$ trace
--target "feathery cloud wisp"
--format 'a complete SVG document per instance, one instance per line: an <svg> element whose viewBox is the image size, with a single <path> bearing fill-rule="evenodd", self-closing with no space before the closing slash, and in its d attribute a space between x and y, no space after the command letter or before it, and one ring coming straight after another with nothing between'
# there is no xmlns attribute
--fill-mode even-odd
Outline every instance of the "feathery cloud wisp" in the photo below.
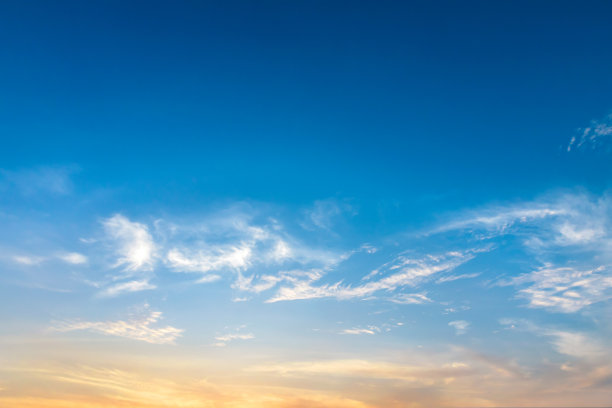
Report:
<svg viewBox="0 0 612 408"><path fill-rule="evenodd" d="M466 333L468 328L470 325L470 323L464 320L458 320L456 321L452 321L448 323L448 325L454 328L456 333L456 335L461 335Z"/></svg>
<svg viewBox="0 0 612 408"><path fill-rule="evenodd" d="M555 267L551 265L545 265L532 272L515 277L510 283L518 286L527 284L527 287L519 290L519 296L526 298L529 302L529 306L535 308L543 308L555 311L567 313L575 312L594 303L612 299L612 279L607 268L601 266L591 270L581 270L571 267Z"/></svg>
<svg viewBox="0 0 612 408"><path fill-rule="evenodd" d="M411 259L403 255L399 255L392 261L379 268L377 275L386 275L376 280L372 279L356 286L344 285L340 282L328 284L313 285L323 276L319 274L310 276L305 279L291 281L293 285L281 287L275 295L267 301L271 303L280 301L332 297L339 299L364 298L380 291L391 292L399 288L407 286L414 286L429 279L433 275L445 271L449 271L474 258L473 251L458 252L452 251L439 256L428 256L421 259ZM425 295L413 294L404 299L406 303L422 303L428 300ZM398 298L395 303L401 303Z"/></svg>
<svg viewBox="0 0 612 408"><path fill-rule="evenodd" d="M56 322L52 328L53 331L64 332L83 330L99 333L107 335L123 337L135 340L143 341L154 344L174 344L176 339L181 336L183 330L170 326L156 328L151 326L158 322L161 318L162 312L150 310L147 304L142 316L133 318L128 320L87 322L89 321L74 321Z"/></svg>
<svg viewBox="0 0 612 408"><path fill-rule="evenodd" d="M580 148L589 144L593 148L595 148L606 142L612 140L612 113L599 120L592 120L588 127L578 129L578 134L572 137L567 147L567 151L569 152L573 149Z"/></svg>
<svg viewBox="0 0 612 408"><path fill-rule="evenodd" d="M155 250L155 245L146 225L136 222L131 221L123 215L117 214L104 220L102 224L107 235L113 242L118 259L117 260L115 266L124 266L126 271L142 271L151 270L153 266Z"/></svg>

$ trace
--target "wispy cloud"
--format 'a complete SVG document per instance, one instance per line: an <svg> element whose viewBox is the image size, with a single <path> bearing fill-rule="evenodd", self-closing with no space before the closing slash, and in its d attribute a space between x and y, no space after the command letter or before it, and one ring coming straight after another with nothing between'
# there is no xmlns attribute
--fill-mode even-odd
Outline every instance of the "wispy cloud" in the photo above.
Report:
<svg viewBox="0 0 612 408"><path fill-rule="evenodd" d="M428 231L428 235L447 233L461 234L473 240L484 241L505 235L513 235L522 238L524 245L530 249L540 251L563 246L586 246L590 248L611 246L610 229L612 218L612 201L608 195L594 196L584 193L551 194L532 201L512 204L504 206L493 206L456 213L447 221Z"/></svg>
<svg viewBox="0 0 612 408"><path fill-rule="evenodd" d="M480 273L472 273L468 274L453 275L442 277L436 280L436 283L440 284L442 283L451 282L456 280L465 279L471 279L480 276Z"/></svg>
<svg viewBox="0 0 612 408"><path fill-rule="evenodd" d="M156 289L156 286L150 283L148 279L144 279L142 280L134 280L113 284L107 287L99 293L100 296L105 297L112 297L117 296L124 293L137 292L147 290L151 290Z"/></svg>
<svg viewBox="0 0 612 408"><path fill-rule="evenodd" d="M236 246L232 245L224 246L214 246L211 248L201 249L194 251L186 249L180 250L176 248L171 249L167 254L167 263L172 269L191 272L198 272L205 273L211 271L219 271L225 269L237 271L246 269L250 264L253 257L252 248L246 243L242 243Z"/></svg>
<svg viewBox="0 0 612 408"><path fill-rule="evenodd" d="M37 193L49 193L55 195L66 195L71 193L73 189L73 184L71 180L71 175L77 171L77 166L45 166L28 169L10 170L0 169L0 188L3 185L13 187L25 195L33 195Z"/></svg>
<svg viewBox="0 0 612 408"><path fill-rule="evenodd" d="M464 320L459 320L455 321L452 321L447 324L455 329L456 336L457 335L461 335L467 333L467 331L470 325L470 323Z"/></svg>
<svg viewBox="0 0 612 408"><path fill-rule="evenodd" d="M519 296L526 298L529 302L530 307L547 309L559 312L570 313L578 311L594 303L612 299L612 277L608 268L602 266L591 270L582 270L571 267L555 267L549 264L541 267L532 272L519 276L504 284L512 284L525 287L519 290Z"/></svg>
<svg viewBox="0 0 612 408"><path fill-rule="evenodd" d="M76 252L71 252L67 253L62 253L57 255L57 257L67 263L77 265L81 264L85 264L88 262L88 258L84 255Z"/></svg>
<svg viewBox="0 0 612 408"><path fill-rule="evenodd" d="M27 255L16 255L12 257L13 261L19 264L30 266L35 265L42 263L45 259L44 257L31 256Z"/></svg>
<svg viewBox="0 0 612 408"><path fill-rule="evenodd" d="M589 146L594 149L612 140L612 113L599 120L592 120L588 126L583 128L578 129L577 134L572 137L567 147L568 152L582 147Z"/></svg>
<svg viewBox="0 0 612 408"><path fill-rule="evenodd" d="M401 293L394 296L389 297L388 300L394 303L401 304L423 304L432 302L432 300L427 296L427 292L423 292L419 293Z"/></svg>
<svg viewBox="0 0 612 408"><path fill-rule="evenodd" d="M408 382L428 384L433 386L432 379L443 382L444 375L449 376L466 374L471 371L467 363L453 362L437 365L435 361L425 365L417 365L401 364L378 361L373 361L358 359L339 359L337 360L301 361L250 367L249 371L266 373L272 372L287 376L324 375L342 376L351 378L371 378L400 380Z"/></svg>
<svg viewBox="0 0 612 408"><path fill-rule="evenodd" d="M186 376L183 371L177 370L177 365L165 364L163 370L135 370L134 366L141 367L131 359L127 362L115 361L95 365L87 364L50 364L43 362L23 368L15 368L10 371L16 378L10 383L17 384L10 393L0 393L0 405L4 407L37 408L64 408L68 407L93 408L128 406L132 408L203 407L234 408L238 407L261 408L315 407L320 408L368 408L372 405L339 395L336 390L322 389L317 390L292 387L278 381L273 384L266 385L250 382L231 383L226 381L215 383L205 379ZM53 393L36 393L34 389L54 389ZM20 378L27 378L27 382L20 383ZM181 369L186 365L179 362ZM195 370L202 369L201 364Z"/></svg>
<svg viewBox="0 0 612 408"><path fill-rule="evenodd" d="M280 301L332 297L340 299L363 298L381 291L392 292L399 288L407 286L414 286L429 279L433 275L445 271L449 271L474 258L474 251L468 251L462 252L452 251L445 254L435 256L431 255L420 259L412 259L403 254L398 256L392 261L378 268L378 275L383 275L377 279L372 279L359 285L344 285L341 281L330 284L315 285L322 275L314 275L302 280L295 280L291 286L281 287L278 291L268 302L276 302ZM408 303L421 303L429 300L423 295L413 294L403 299ZM394 298L397 303L398 298Z"/></svg>
<svg viewBox="0 0 612 408"><path fill-rule="evenodd" d="M154 311L150 310L149 306L146 305L140 316L135 317L128 320L108 321L75 321L55 322L51 328L54 331L63 332L78 331L82 330L100 333L106 335L117 336L146 342L154 344L174 344L176 339L181 336L183 330L171 326L161 327L151 327L161 319L162 313L158 311Z"/></svg>
<svg viewBox="0 0 612 408"><path fill-rule="evenodd" d="M76 252L60 252L55 254L43 256L38 255L26 254L13 255L11 258L13 262L23 265L32 266L55 260L59 260L66 263L74 265L82 265L88 262L87 256Z"/></svg>
<svg viewBox="0 0 612 408"><path fill-rule="evenodd" d="M155 250L155 244L147 226L141 223L131 221L121 214L117 214L102 221L104 229L114 248L117 256L115 267L124 267L126 271L132 271L151 270L153 266Z"/></svg>
<svg viewBox="0 0 612 408"><path fill-rule="evenodd" d="M554 338L552 342L556 349L559 353L579 358L596 359L606 355L606 353L602 346L582 333L556 330L546 331L546 335L551 336Z"/></svg>
<svg viewBox="0 0 612 408"><path fill-rule="evenodd" d="M565 193L547 196L531 202L487 208L462 213L436 229L434 234L451 233L469 241L498 243L501 236L514 238L513 242L524 252L523 263L531 262L533 271L498 282L499 285L516 285L519 289L518 296L527 299L530 307L538 307L552 311L568 313L576 312L594 303L612 299L610 266L612 262L612 201L607 194L597 197L582 193ZM442 283L462 278L476 277L476 272L462 275L452 275L439 278L437 282Z"/></svg>
<svg viewBox="0 0 612 408"><path fill-rule="evenodd" d="M345 202L334 199L316 200L312 206L313 207L305 211L304 221L301 223L302 227L308 230L313 230L317 229L324 230L331 232L336 220L343 214L348 213L354 215L356 212L353 206Z"/></svg>
<svg viewBox="0 0 612 408"><path fill-rule="evenodd" d="M538 220L567 214L567 209L552 203L537 203L518 204L514 206L486 208L467 211L454 219L435 228L429 232L434 234L456 230L475 229L492 232L501 233L507 232L509 228L516 224L523 224Z"/></svg>
<svg viewBox="0 0 612 408"><path fill-rule="evenodd" d="M366 334L373 335L379 332L380 332L380 328L376 326L369 326L366 328L356 328L346 329L340 332L340 334L358 335L362 334Z"/></svg>
<svg viewBox="0 0 612 408"><path fill-rule="evenodd" d="M601 363L612 358L612 351L609 347L605 347L598 341L581 332L547 328L539 326L528 320L524 319L520 319L502 318L499 323L510 329L529 332L541 337L546 337L550 338L550 343L557 352L564 355L597 363Z"/></svg>
<svg viewBox="0 0 612 408"><path fill-rule="evenodd" d="M217 347L224 347L230 342L237 340L249 340L255 338L254 334L250 333L243 333L242 331L246 326L242 326L232 332L215 336L216 341L213 345Z"/></svg>
<svg viewBox="0 0 612 408"><path fill-rule="evenodd" d="M309 269L314 268L322 269L329 268L340 261L344 255L328 249L319 249L306 245L283 230L282 224L275 220L269 220L265 223L255 224L248 214L228 212L201 223L196 227L188 227L178 224L172 224L172 234L167 237L166 247L169 247L164 258L164 263L171 271L180 272L197 273L203 275L199 282L207 282L219 279L207 277L228 274L234 277L232 287L241 291L259 293L272 288L280 282L290 277L291 272L286 272L287 266Z"/></svg>

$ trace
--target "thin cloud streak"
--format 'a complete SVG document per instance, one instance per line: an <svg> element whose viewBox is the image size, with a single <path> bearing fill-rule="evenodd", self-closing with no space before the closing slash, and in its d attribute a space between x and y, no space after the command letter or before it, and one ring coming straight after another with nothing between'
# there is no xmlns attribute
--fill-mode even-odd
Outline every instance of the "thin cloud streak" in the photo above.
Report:
<svg viewBox="0 0 612 408"><path fill-rule="evenodd" d="M612 140L612 113L599 120L592 120L588 127L578 129L577 135L572 137L567 147L567 152L589 146L594 149L599 147Z"/></svg>
<svg viewBox="0 0 612 408"><path fill-rule="evenodd" d="M429 279L433 275L442 272L452 270L474 258L473 251L459 252L453 251L439 256L430 256L417 260L408 258L403 255L398 256L391 262L385 265L378 273L388 275L375 280L370 280L363 284L354 286L344 285L340 282L315 286L314 283L320 279L321 275L314 275L309 279L297 280L290 286L281 287L273 297L267 300L268 304L280 301L309 299L331 297L343 300L354 298L364 298L381 291L388 292L407 286L414 286ZM427 301L427 299L417 295L411 299L417 300Z"/></svg>
<svg viewBox="0 0 612 408"><path fill-rule="evenodd" d="M159 327L151 327L161 319L162 313L158 311L153 311L149 309L147 305L142 316L128 320L108 321L74 321L56 322L51 328L52 331L61 332L66 332L79 331L83 330L106 335L122 337L134 340L142 341L153 344L175 344L175 340L182 336L183 330L171 326Z"/></svg>

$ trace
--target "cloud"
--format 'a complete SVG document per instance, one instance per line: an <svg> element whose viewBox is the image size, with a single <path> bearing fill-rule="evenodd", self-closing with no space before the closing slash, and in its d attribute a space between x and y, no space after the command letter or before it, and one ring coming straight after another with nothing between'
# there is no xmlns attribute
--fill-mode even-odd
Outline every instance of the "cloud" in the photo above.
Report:
<svg viewBox="0 0 612 408"><path fill-rule="evenodd" d="M67 332L83 330L107 335L116 336L142 341L154 344L174 344L176 339L181 336L183 330L170 326L156 328L151 326L158 322L161 318L162 312L150 310L146 304L141 316L127 320L90 322L84 321L75 321L57 322L50 328L54 331L61 332Z"/></svg>
<svg viewBox="0 0 612 408"><path fill-rule="evenodd" d="M587 249L602 248L606 253L612 246L612 239L609 226L612 222L612 200L608 194L595 196L584 193L565 193L563 194L550 194L533 201L502 206L494 206L461 212L455 215L448 221L427 232L426 236L447 233L459 234L459 238L463 236L480 242L494 239L501 236L515 236L521 238L525 247L533 251L539 252L559 249L559 247L572 247Z"/></svg>
<svg viewBox="0 0 612 408"><path fill-rule="evenodd" d="M211 248L202 249L195 251L181 250L174 248L169 251L166 258L167 263L172 269L191 272L198 272L205 273L211 271L219 271L225 269L236 271L244 270L250 266L253 255L251 246L246 243L242 243L236 246L232 245L223 247L219 246L215 246Z"/></svg>
<svg viewBox="0 0 612 408"><path fill-rule="evenodd" d="M538 336L551 338L550 343L558 353L576 358L590 361L600 363L605 360L609 360L612 356L610 348L606 349L601 343L589 337L584 333L573 331L554 329L539 326L528 320L524 319L517 319L505 318L498 321L503 325L513 330L519 330L529 332Z"/></svg>
<svg viewBox="0 0 612 408"><path fill-rule="evenodd" d="M216 343L212 344L217 347L226 347L227 343L231 342L235 340L248 340L256 338L252 333L241 333L240 330L245 327L240 327L236 332L219 335L215 337Z"/></svg>
<svg viewBox="0 0 612 408"><path fill-rule="evenodd" d="M57 255L58 258L67 263L77 265L81 264L85 264L88 262L88 258L84 255L79 253L73 252L69 252L71 253L66 253Z"/></svg>
<svg viewBox="0 0 612 408"><path fill-rule="evenodd" d="M307 407L326 408L370 408L372 405L342 396L334 390L312 390L302 387L288 386L279 382L272 385L262 384L255 381L234 383L226 381L215 383L205 379L186 376L183 371L170 361L161 368L155 367L151 370L135 369L142 366L142 361L137 362L128 358L128 362L118 361L108 361L96 364L64 364L40 362L33 363L24 368L12 368L11 393L0 393L0 406L26 408L106 408L111 407L152 408L183 407L214 408L303 408ZM201 370L201 364L194 369L189 371ZM52 392L35 392L41 390L52 390ZM147 367L151 366L151 360L147 360Z"/></svg>
<svg viewBox="0 0 612 408"><path fill-rule="evenodd" d="M403 364L380 361L372 361L360 359L335 359L333 360L305 361L286 362L279 364L270 364L250 367L246 371L265 373L275 373L285 376L294 376L301 377L314 375L319 376L338 376L352 378L362 378L396 380L412 383L432 385L436 383L443 383L444 376L461 376L471 372L469 365L458 362L454 362L438 364L434 361L428 364Z"/></svg>
<svg viewBox="0 0 612 408"><path fill-rule="evenodd" d="M123 266L126 271L145 271L153 269L155 250L155 245L146 225L137 222L133 222L122 215L117 214L102 221L103 226L108 238L112 241L118 258L116 262L115 267Z"/></svg>
<svg viewBox="0 0 612 408"><path fill-rule="evenodd" d="M326 249L314 248L304 244L284 230L282 225L276 220L268 219L266 223L255 224L251 216L238 212L221 213L221 214L195 226L172 224L170 234L166 234L166 242L165 246L169 248L164 257L164 264L173 272L197 273L202 275L201 282L208 281L207 275L219 276L224 273L234 277L233 288L242 291L259 293L272 288L291 274L284 271L286 266L323 269L328 269L342 260L345 255Z"/></svg>
<svg viewBox="0 0 612 408"><path fill-rule="evenodd" d="M66 195L71 193L73 189L73 184L70 176L78 170L75 166L43 166L38 168L15 170L15 171L0 169L0 187L4 184L15 188L23 194L27 196L33 195L39 193L46 193L54 195Z"/></svg>
<svg viewBox="0 0 612 408"><path fill-rule="evenodd" d="M22 255L12 256L13 261L19 264L30 266L37 265L41 263L46 259L42 257L32 256Z"/></svg>
<svg viewBox="0 0 612 408"><path fill-rule="evenodd" d="M594 303L612 299L612 277L608 268L602 266L591 270L581 270L571 267L555 267L549 264L539 268L532 272L519 276L504 284L511 284L525 287L519 290L519 296L528 300L531 308L543 308L553 311L567 313L576 312Z"/></svg>
<svg viewBox="0 0 612 408"><path fill-rule="evenodd" d="M56 259L69 264L76 265L80 265L88 263L88 259L85 255L75 252L61 252L51 256L27 255L24 254L11 256L11 259L15 262L24 265L32 266L41 264L41 263Z"/></svg>
<svg viewBox="0 0 612 408"><path fill-rule="evenodd" d="M334 225L337 218L344 213L350 213L354 215L356 213L353 207L347 203L332 199L328 199L324 200L319 200L315 201L313 207L305 212L305 219L301 224L304 229L310 230L314 230L318 229L323 230L330 231Z"/></svg>
<svg viewBox="0 0 612 408"><path fill-rule="evenodd" d="M341 281L330 284L313 285L323 276L319 274L314 274L304 279L298 279L291 281L292 285L281 287L273 297L266 302L272 302L330 297L340 299L363 298L381 291L390 292L406 286L415 286L427 280L433 275L445 271L449 271L474 258L474 251L457 252L452 251L438 256L430 255L420 259L409 258L402 254L398 256L392 261L377 269L377 275L384 275L376 280L371 279L365 283L353 286L349 285L343 285ZM421 303L427 301L425 296L412 294L403 299L408 303ZM393 298L397 304L401 298Z"/></svg>
<svg viewBox="0 0 612 408"><path fill-rule="evenodd" d="M423 292L421 293L402 293L388 298L391 302L399 304L421 304L433 302L427 295L427 292Z"/></svg>
<svg viewBox="0 0 612 408"><path fill-rule="evenodd" d="M567 209L557 205L557 203L536 203L519 204L515 206L484 208L484 209L468 211L460 215L455 219L439 226L430 231L429 234L436 234L449 231L471 229L479 229L485 231L494 232L499 234L508 232L509 228L517 224L523 224L543 219L567 214Z"/></svg>
<svg viewBox="0 0 612 408"><path fill-rule="evenodd" d="M552 194L530 202L491 207L460 213L454 218L435 229L433 235L446 233L445 239L463 239L469 242L492 243L498 252L505 250L522 251L523 264L531 265L532 271L497 283L501 285L516 285L519 289L518 296L527 299L530 307L539 307L550 311L569 313L576 312L592 304L610 299L612 255L612 201L609 195L594 196L583 193ZM439 278L437 282L441 283L465 277L474 277L474 273Z"/></svg>
<svg viewBox="0 0 612 408"><path fill-rule="evenodd" d="M456 321L452 321L448 323L448 325L454 328L456 333L456 335L462 335L466 333L468 328L470 325L470 323L464 320L458 320Z"/></svg>
<svg viewBox="0 0 612 408"><path fill-rule="evenodd" d="M468 279L475 278L481 275L479 274L481 273L473 273L469 274L453 275L442 277L436 280L436 283L440 284L443 283L449 282L462 279Z"/></svg>
<svg viewBox="0 0 612 408"><path fill-rule="evenodd" d="M589 126L579 129L576 135L572 137L567 147L567 152L587 146L589 146L594 149L612 140L612 113L599 120L592 120Z"/></svg>
<svg viewBox="0 0 612 408"><path fill-rule="evenodd" d="M208 274L209 275L206 275L196 281L198 283L202 283L202 284L215 282L219 280L221 280L221 276Z"/></svg>
<svg viewBox="0 0 612 408"><path fill-rule="evenodd" d="M238 339L240 340L244 340L253 339L255 336L251 333L243 334L237 333L233 333L235 334L228 334L222 335L215 337L215 339L223 342L227 342Z"/></svg>
<svg viewBox="0 0 612 408"><path fill-rule="evenodd" d="M590 339L583 333L563 331L555 330L545 332L546 335L554 337L552 343L559 353L579 358L596 359L606 355L606 354L601 345Z"/></svg>
<svg viewBox="0 0 612 408"><path fill-rule="evenodd" d="M380 331L380 328L379 328L375 326L369 326L366 328L358 328L346 329L339 333L342 334L346 334L353 335L368 334L373 335Z"/></svg>
<svg viewBox="0 0 612 408"><path fill-rule="evenodd" d="M135 280L124 282L118 283L110 286L106 288L100 292L100 296L105 297L113 297L125 293L137 292L147 290L151 290L156 289L156 286L152 284L146 279L142 280Z"/></svg>

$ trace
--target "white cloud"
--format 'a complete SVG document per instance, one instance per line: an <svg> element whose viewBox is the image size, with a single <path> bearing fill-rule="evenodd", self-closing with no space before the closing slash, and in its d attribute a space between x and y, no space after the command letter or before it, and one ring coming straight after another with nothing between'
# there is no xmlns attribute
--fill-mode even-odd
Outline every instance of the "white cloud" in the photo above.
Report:
<svg viewBox="0 0 612 408"><path fill-rule="evenodd" d="M183 330L170 326L156 328L151 326L158 322L161 319L162 313L158 311L151 311L147 305L145 305L143 316L134 318L127 320L90 322L84 321L74 321L58 322L50 329L60 332L66 332L84 330L114 336L124 337L130 339L143 341L154 344L174 344L176 339L181 336Z"/></svg>
<svg viewBox="0 0 612 408"><path fill-rule="evenodd" d="M601 145L612 140L612 114L609 114L601 120L592 120L589 126L578 129L577 135L573 136L568 144L567 151L569 152L573 149L581 148L589 144L592 148L596 148Z"/></svg>
<svg viewBox="0 0 612 408"><path fill-rule="evenodd" d="M108 287L100 292L100 296L105 297L113 297L124 293L128 293L156 289L156 286L150 283L146 278L142 280L135 280L124 282L118 283Z"/></svg>
<svg viewBox="0 0 612 408"><path fill-rule="evenodd" d="M461 335L466 333L468 328L470 325L470 323L464 320L458 320L456 321L452 321L448 323L448 325L454 328L456 333L456 335Z"/></svg>
<svg viewBox="0 0 612 408"><path fill-rule="evenodd" d="M356 328L346 329L339 333L342 334L346 334L353 335L368 334L373 335L379 332L380 332L380 328L379 328L375 326L369 326L366 328Z"/></svg>
<svg viewBox="0 0 612 408"><path fill-rule="evenodd" d="M438 233L456 230L475 229L480 229L497 233L506 233L511 226L518 224L531 222L547 218L559 216L567 214L567 209L553 203L536 203L538 202L505 207L500 207L486 208L475 211L469 211L459 215L456 219L441 225L429 232L432 233Z"/></svg>
<svg viewBox="0 0 612 408"><path fill-rule="evenodd" d="M436 233L453 231L460 234L459 238L478 241L489 240L497 245L501 240L492 241L502 235L516 239L510 242L520 244L525 252L524 261L543 266L533 267L533 272L521 275L500 284L513 284L520 287L519 296L527 298L531 307L540 307L553 311L569 313L578 311L594 303L610 299L612 252L612 201L607 194L597 197L582 193L571 194L565 193L548 196L531 202L505 206L500 206L462 213L455 219L438 228ZM456 277L441 277L437 282L445 282ZM474 276L466 273L463 277Z"/></svg>
<svg viewBox="0 0 612 408"><path fill-rule="evenodd" d="M558 229L560 235L557 240L558 243L564 245L572 245L589 243L604 236L604 231L603 226L586 227L574 225L568 222L564 222Z"/></svg>
<svg viewBox="0 0 612 408"><path fill-rule="evenodd" d="M327 199L325 200L319 200L315 201L313 207L305 212L305 220L301 223L302 227L308 230L320 229L322 230L331 231L337 218L342 214L348 212L354 214L355 210L347 203L332 199Z"/></svg>
<svg viewBox="0 0 612 408"><path fill-rule="evenodd" d="M79 253L73 252L69 252L71 253L66 253L57 255L58 258L67 263L74 264L74 265L85 264L88 262L88 258L84 255Z"/></svg>
<svg viewBox="0 0 612 408"><path fill-rule="evenodd" d="M88 262L88 258L84 255L79 253L73 252L69 252L63 253L64 252L50 256L24 255L26 254L12 256L12 260L17 263L30 266L38 265L44 262L47 262L54 259L58 259L64 262L75 265L84 264Z"/></svg>
<svg viewBox="0 0 612 408"><path fill-rule="evenodd" d="M414 286L429 279L433 275L445 271L449 271L470 260L474 257L474 251L457 252L452 251L442 255L434 256L430 255L421 259L412 259L402 255L397 256L394 260L378 268L378 274L387 275L375 280L370 280L363 284L354 286L344 285L340 282L316 286L312 285L323 276L320 274L309 277L305 279L292 281L292 285L281 287L273 297L266 302L333 297L340 299L363 298L381 291L391 292L399 288L407 286ZM424 302L427 298L415 294L409 295L403 299L408 303ZM390 297L398 303L401 298Z"/></svg>
<svg viewBox="0 0 612 408"><path fill-rule="evenodd" d="M580 270L570 267L554 267L550 265L545 265L530 273L524 274L512 279L511 284L522 286L527 284L527 287L519 290L519 296L526 298L529 302L530 307L547 309L559 312L570 313L578 311L594 303L607 300L612 298L612 277L604 266L589 270Z"/></svg>
<svg viewBox="0 0 612 408"><path fill-rule="evenodd" d="M340 255L326 249L320 250L303 244L284 231L283 226L276 220L268 218L265 224L255 225L249 215L234 210L220 213L218 217L212 217L204 223L191 226L176 224L172 225L172 233L166 245L170 248L166 253L164 262L172 271L198 273L204 276L197 282L208 282L207 276L212 273L216 276L225 273L235 276L232 287L238 290L257 293L270 289L290 275L282 271L285 265L302 266L309 268L328 268L339 261Z"/></svg>
<svg viewBox="0 0 612 408"><path fill-rule="evenodd" d="M289 244L281 239L278 239L272 250L270 254L271 259L277 262L280 262L284 260L292 257L293 252Z"/></svg>
<svg viewBox="0 0 612 408"><path fill-rule="evenodd" d="M401 304L420 304L429 303L433 301L428 297L426 291L421 293L402 293L395 296L389 298L390 302Z"/></svg>
<svg viewBox="0 0 612 408"><path fill-rule="evenodd" d="M196 281L198 283L203 283L201 284L207 283L211 283L221 280L221 276L212 274L207 274L209 275L206 275Z"/></svg>
<svg viewBox="0 0 612 408"><path fill-rule="evenodd" d="M439 234L445 232L457 232L472 240L490 240L505 234L521 237L526 248L536 252L548 251L570 246L580 249L609 251L612 247L612 240L610 229L612 222L612 201L607 194L597 197L583 193L554 194L529 202L505 206L486 207L478 210L465 211L456 215L449 221L430 231L429 234Z"/></svg>
<svg viewBox="0 0 612 408"><path fill-rule="evenodd" d="M579 358L596 359L606 354L601 345L589 338L583 333L562 331L556 331L552 330L545 333L546 335L554 337L552 343L559 353Z"/></svg>
<svg viewBox="0 0 612 408"><path fill-rule="evenodd" d="M127 271L147 271L152 269L154 263L155 245L146 225L137 222L133 222L120 214L116 214L102 222L107 236L113 241L118 258L115 267L124 266Z"/></svg>
<svg viewBox="0 0 612 408"><path fill-rule="evenodd" d="M235 340L248 340L256 338L252 333L240 333L239 330L244 327L240 327L236 332L216 336L214 339L218 341L212 345L219 347L226 347L227 343L231 342Z"/></svg>
<svg viewBox="0 0 612 408"><path fill-rule="evenodd" d="M168 265L173 269L180 271L205 273L211 271L217 271L225 269L236 271L244 270L250 266L253 255L253 251L251 247L248 243L241 243L237 245L231 245L223 247L219 246L196 251L186 254L187 250L181 250L174 248L169 251L166 258Z"/></svg>
<svg viewBox="0 0 612 408"><path fill-rule="evenodd" d="M468 279L475 278L481 275L479 274L481 273L472 273L470 274L451 275L443 277L442 277L436 280L436 283L441 284L439 283L444 283L462 279Z"/></svg>
<svg viewBox="0 0 612 408"><path fill-rule="evenodd" d="M228 334L222 335L215 337L216 340L224 342L228 342L234 340L246 340L255 338L255 336L251 333L242 334L240 333L235 333L231 334Z"/></svg>
<svg viewBox="0 0 612 408"><path fill-rule="evenodd" d="M519 330L533 333L540 336L553 338L550 342L558 353L581 359L596 361L609 356L609 352L597 341L589 337L584 333L573 331L560 330L537 326L529 320L504 318L499 321L502 325L506 326L510 329Z"/></svg>
<svg viewBox="0 0 612 408"><path fill-rule="evenodd" d="M33 256L21 255L17 255L19 256L13 256L12 258L14 262L24 265L31 266L39 264L45 260L45 258Z"/></svg>

